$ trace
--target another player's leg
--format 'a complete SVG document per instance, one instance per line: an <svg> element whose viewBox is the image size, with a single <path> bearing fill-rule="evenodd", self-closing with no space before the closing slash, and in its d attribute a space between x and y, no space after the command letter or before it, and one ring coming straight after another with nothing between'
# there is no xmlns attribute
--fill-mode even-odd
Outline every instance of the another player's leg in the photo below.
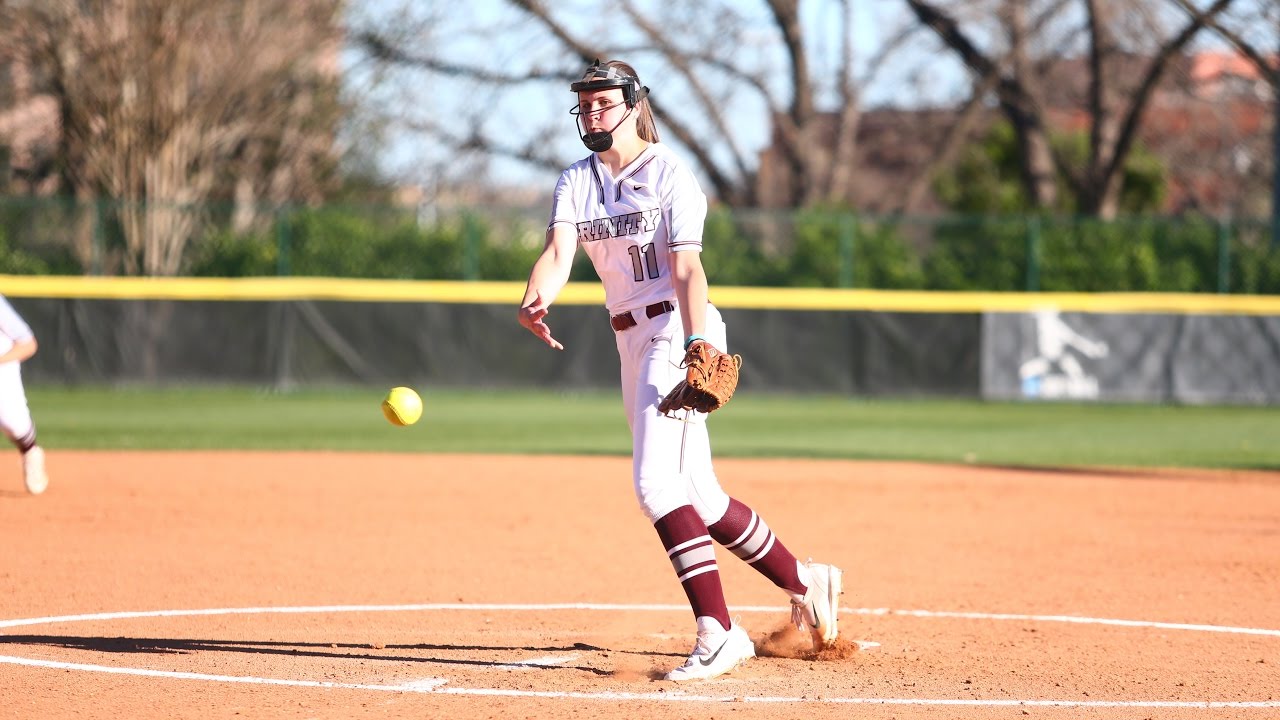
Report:
<svg viewBox="0 0 1280 720"><path fill-rule="evenodd" d="M17 394L5 398L4 404L0 404L0 424L5 434L22 455L23 470L25 486L29 493L36 495L43 493L47 489L48 481L43 450L36 442L36 431L27 406L25 396L19 383ZM14 382L9 380L6 387L11 390Z"/></svg>
<svg viewBox="0 0 1280 720"><path fill-rule="evenodd" d="M28 492L34 495L42 494L48 488L48 478L45 466L44 450L39 446L34 444L23 453L24 484Z"/></svg>

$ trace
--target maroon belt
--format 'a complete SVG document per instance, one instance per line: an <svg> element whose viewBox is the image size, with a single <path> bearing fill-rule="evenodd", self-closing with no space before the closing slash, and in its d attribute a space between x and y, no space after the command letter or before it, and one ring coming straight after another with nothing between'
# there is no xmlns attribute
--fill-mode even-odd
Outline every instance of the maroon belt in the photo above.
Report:
<svg viewBox="0 0 1280 720"><path fill-rule="evenodd" d="M611 316L610 321L611 325L615 331L621 332L636 326L638 322L631 311ZM662 301L649 305L643 309L647 318L652 318L674 311L674 304L669 301Z"/></svg>

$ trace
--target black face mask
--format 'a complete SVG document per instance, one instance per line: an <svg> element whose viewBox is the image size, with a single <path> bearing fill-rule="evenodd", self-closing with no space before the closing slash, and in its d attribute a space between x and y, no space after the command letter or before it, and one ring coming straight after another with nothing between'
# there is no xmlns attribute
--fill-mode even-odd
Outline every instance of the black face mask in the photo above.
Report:
<svg viewBox="0 0 1280 720"><path fill-rule="evenodd" d="M587 148L593 152L598 153L604 152L608 150L612 147L613 139L612 134L629 116L634 108L629 106L628 110L612 129L587 133L581 136L582 141Z"/></svg>

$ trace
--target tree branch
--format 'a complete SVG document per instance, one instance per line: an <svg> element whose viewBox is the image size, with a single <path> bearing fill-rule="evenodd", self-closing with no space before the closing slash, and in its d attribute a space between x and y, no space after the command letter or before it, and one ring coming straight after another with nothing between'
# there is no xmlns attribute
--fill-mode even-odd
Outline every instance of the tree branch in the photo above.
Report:
<svg viewBox="0 0 1280 720"><path fill-rule="evenodd" d="M945 44L958 54L967 67L978 77L997 76L996 90L1002 111L1009 119L1016 133L1023 156L1023 181L1027 192L1037 206L1046 207L1054 204L1054 173L1058 164L1048 140L1048 132L1039 102L1021 82L1015 69L1014 77L1002 76L998 63L983 54L963 32L956 20L923 0L905 0L921 22L935 31Z"/></svg>
<svg viewBox="0 0 1280 720"><path fill-rule="evenodd" d="M447 145L462 153L471 151L519 160L539 168L557 173L564 171L565 165L563 159L549 154L545 151L545 144L540 142L535 138L522 146L506 144L480 134L476 131L464 136L447 130L443 125L427 120L416 120L404 123L406 127L437 137ZM473 128L478 127L478 123L468 123Z"/></svg>
<svg viewBox="0 0 1280 720"><path fill-rule="evenodd" d="M688 127L675 116L668 112L664 104L651 96L648 101L655 116L688 149L707 176L718 196L727 202L736 202L741 194L742 185L733 181L718 166L711 154ZM584 64L602 56L599 50L574 37L550 15L550 11L537 0L509 0L515 5L543 24L551 34L582 60Z"/></svg>
<svg viewBox="0 0 1280 720"><path fill-rule="evenodd" d="M933 149L928 163L917 171L908 182L900 204L895 209L898 213L909 214L915 211L923 200L932 180L938 172L952 162L968 134L982 113L984 100L995 85L997 78L994 74L977 80L974 85L972 94L960 109L954 122L949 125L943 137Z"/></svg>
<svg viewBox="0 0 1280 720"><path fill-rule="evenodd" d="M1205 25L1225 39L1250 60L1258 69L1266 81L1276 90L1280 92L1280 52L1275 61L1269 61L1258 48L1254 46L1237 33L1221 25L1216 18L1207 18ZM1187 0L1172 0L1190 15L1194 16L1200 11Z"/></svg>
<svg viewBox="0 0 1280 720"><path fill-rule="evenodd" d="M1088 93L1088 105L1091 117L1090 130L1090 150L1086 175L1095 194L1105 191L1105 183L1098 187L1097 169L1110 166L1116 149L1116 122L1112 114L1111 91L1107 68L1117 53L1117 47L1099 0L1086 0L1086 7L1089 31L1089 51L1090 77Z"/></svg>
<svg viewBox="0 0 1280 720"><path fill-rule="evenodd" d="M840 3L841 13L841 59L837 74L839 105L835 127L835 149L832 154L830 167L824 185L824 195L829 202L836 202L848 198L856 157L858 124L861 116L858 91L854 81L853 18L852 0L844 0Z"/></svg>
<svg viewBox="0 0 1280 720"><path fill-rule="evenodd" d="M1217 0L1205 11L1189 9L1190 20L1174 38L1159 49L1148 68L1137 90L1133 95L1130 105L1117 136L1116 148L1103 170L1103 177L1114 177L1131 149L1141 122L1142 115L1156 86L1171 59L1182 50L1195 36L1204 27L1231 4L1233 0Z"/></svg>
<svg viewBox="0 0 1280 720"><path fill-rule="evenodd" d="M366 29L353 34L354 43L363 48L374 58L380 61L420 68L448 76L472 79L482 82L500 84L518 84L527 82L552 80L570 82L578 78L574 73L566 71L534 71L520 74L503 72L490 67L480 67L448 62L432 56L411 55L374 31Z"/></svg>
<svg viewBox="0 0 1280 720"><path fill-rule="evenodd" d="M668 41L668 35L659 27L641 15L630 0L623 3L626 14L671 65L682 75L703 108L714 129L724 139L739 177L746 178L751 175L744 156L730 129L725 122L724 116L720 109L720 104L713 99L688 57Z"/></svg>

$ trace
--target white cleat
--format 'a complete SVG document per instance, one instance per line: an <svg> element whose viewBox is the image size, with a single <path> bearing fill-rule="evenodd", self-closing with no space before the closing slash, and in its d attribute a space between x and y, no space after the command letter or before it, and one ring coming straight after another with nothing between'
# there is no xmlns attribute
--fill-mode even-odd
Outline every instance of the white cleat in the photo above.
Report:
<svg viewBox="0 0 1280 720"><path fill-rule="evenodd" d="M735 624L727 631L715 619L701 617L697 619L699 631L694 651L683 665L667 673L664 679L676 682L681 682L711 679L730 672L755 655L754 645L745 630Z"/></svg>
<svg viewBox="0 0 1280 720"><path fill-rule="evenodd" d="M28 492L33 495L39 495L47 489L48 479L45 468L44 452L41 447L35 446L23 454L23 466L25 486Z"/></svg>
<svg viewBox="0 0 1280 720"><path fill-rule="evenodd" d="M838 619L839 599L842 592L842 571L835 566L810 562L806 564L810 575L809 588L802 602L792 601L792 620L799 631L803 632L808 628L812 637L814 650L820 650L836 641L838 634Z"/></svg>

